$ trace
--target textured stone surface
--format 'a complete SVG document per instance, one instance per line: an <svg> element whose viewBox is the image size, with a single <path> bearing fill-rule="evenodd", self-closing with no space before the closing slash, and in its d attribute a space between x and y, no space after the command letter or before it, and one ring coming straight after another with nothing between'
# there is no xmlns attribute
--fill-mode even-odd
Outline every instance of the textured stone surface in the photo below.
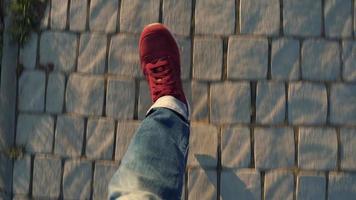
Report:
<svg viewBox="0 0 356 200"><path fill-rule="evenodd" d="M283 23L284 33L287 35L310 36L318 36L321 34L322 24L322 0L316 0L312 1L308 0L283 0Z"/></svg>
<svg viewBox="0 0 356 200"><path fill-rule="evenodd" d="M46 80L45 73L40 71L26 71L24 72L23 72L19 80L19 88L18 95L19 93L18 100L19 100L18 105L18 109L22 111L29 111L40 112L44 110L45 92L45 84Z"/></svg>
<svg viewBox="0 0 356 200"><path fill-rule="evenodd" d="M254 144L255 162L256 168L261 169L284 168L289 168L294 166L295 154L294 134L292 128L255 128L254 133L254 138L255 142Z"/></svg>
<svg viewBox="0 0 356 200"><path fill-rule="evenodd" d="M356 168L356 156L355 158L356 152L356 129L354 128L342 128L340 131L340 160L341 164L340 165L342 169L347 170L355 170Z"/></svg>
<svg viewBox="0 0 356 200"><path fill-rule="evenodd" d="M272 79L277 80L297 80L300 76L300 65L299 61L300 53L300 48L299 41L294 39L285 38L281 38L272 41L271 52L271 75Z"/></svg>
<svg viewBox="0 0 356 200"><path fill-rule="evenodd" d="M336 168L337 162L337 138L336 131L331 128L299 128L298 149L298 163L299 167L303 169L318 170L331 170Z"/></svg>
<svg viewBox="0 0 356 200"><path fill-rule="evenodd" d="M197 0L195 6L195 33L198 34L228 35L234 33L235 27L235 0Z"/></svg>
<svg viewBox="0 0 356 200"><path fill-rule="evenodd" d="M188 36L190 33L191 26L192 6L192 1L190 0L164 0L163 3L162 16L163 14L163 23L167 25L172 33L180 35L184 35Z"/></svg>
<svg viewBox="0 0 356 200"><path fill-rule="evenodd" d="M189 79L191 76L191 40L190 38L182 37L175 37L179 47L180 53L181 71L181 78L184 80Z"/></svg>
<svg viewBox="0 0 356 200"><path fill-rule="evenodd" d="M82 160L67 160L65 163L64 167L63 180L63 195L64 199L89 199L90 197L92 173L92 164L90 161Z"/></svg>
<svg viewBox="0 0 356 200"><path fill-rule="evenodd" d="M36 67L36 60L37 50L38 38L38 34L34 33L31 33L28 43L27 41L22 48L21 47L19 57L19 61L23 66L24 68L33 69Z"/></svg>
<svg viewBox="0 0 356 200"><path fill-rule="evenodd" d="M331 123L336 124L347 124L351 125L356 123L356 85L346 84L335 84L331 86L330 97L330 119Z"/></svg>
<svg viewBox="0 0 356 200"><path fill-rule="evenodd" d="M53 72L55 73L50 73L48 76L47 86L46 97L46 112L53 113L61 113L63 109L64 100L65 84L65 76L61 73Z"/></svg>
<svg viewBox="0 0 356 200"><path fill-rule="evenodd" d="M87 0L70 0L69 20L69 29L73 31L84 31L86 27L86 23L87 7L88 3Z"/></svg>
<svg viewBox="0 0 356 200"><path fill-rule="evenodd" d="M57 117L56 129L55 134L55 142L54 153L60 155L60 156L71 157L78 157L81 155L83 142L84 132L84 120L78 117L69 115L62 115Z"/></svg>
<svg viewBox="0 0 356 200"><path fill-rule="evenodd" d="M13 193L18 194L29 194L30 181L31 175L31 157L27 155L22 158L14 161L13 176Z"/></svg>
<svg viewBox="0 0 356 200"><path fill-rule="evenodd" d="M125 32L129 32L140 33L145 25L155 22L158 22L159 18L160 1L158 0L147 0L143 1L139 0L121 0L120 21L120 30Z"/></svg>
<svg viewBox="0 0 356 200"><path fill-rule="evenodd" d="M106 54L107 48L106 49L107 43L107 39L105 35L97 34L90 34L86 33L81 35L80 41L78 61L78 71L80 72L98 74L103 74L105 71Z"/></svg>
<svg viewBox="0 0 356 200"><path fill-rule="evenodd" d="M11 183L12 179L13 167L12 160L7 157L3 154L1 152L0 157L0 164L1 162L0 169L0 188L2 191L10 193L11 191Z"/></svg>
<svg viewBox="0 0 356 200"><path fill-rule="evenodd" d="M17 128L16 140L16 144L19 146L23 145L27 152L33 153L37 152L38 153L51 153L52 151L53 140L54 132L54 120L51 116L47 115L20 114L18 117Z"/></svg>
<svg viewBox="0 0 356 200"><path fill-rule="evenodd" d="M44 11L43 16L40 22L40 27L41 29L45 29L47 28L49 24L50 10L51 6L50 3L47 3L47 5Z"/></svg>
<svg viewBox="0 0 356 200"><path fill-rule="evenodd" d="M326 0L324 4L325 30L325 34L330 37L348 37L352 36L352 8L352 0Z"/></svg>
<svg viewBox="0 0 356 200"><path fill-rule="evenodd" d="M97 162L95 165L94 175L93 186L93 199L95 200L99 200L106 199L108 195L108 186L109 182L119 166L117 163L107 162Z"/></svg>
<svg viewBox="0 0 356 200"><path fill-rule="evenodd" d="M331 172L330 174L329 172L328 192L328 199L331 200L353 200L356 195L356 187L355 189L356 182L356 178L355 174L340 172L341 173L335 172Z"/></svg>
<svg viewBox="0 0 356 200"><path fill-rule="evenodd" d="M340 75L340 47L338 42L322 40L321 39L317 40L310 39L305 41L302 46L302 63L301 68L302 74L302 78L306 80L334 80L339 79Z"/></svg>
<svg viewBox="0 0 356 200"><path fill-rule="evenodd" d="M51 0L51 15L50 20L51 28L53 29L62 30L66 28L67 19L68 1L69 0Z"/></svg>
<svg viewBox="0 0 356 200"><path fill-rule="evenodd" d="M119 121L117 125L116 140L115 156L115 160L120 161L122 161L121 160L126 152L131 139L138 128L140 124L138 121L134 121L130 122Z"/></svg>
<svg viewBox="0 0 356 200"><path fill-rule="evenodd" d="M327 94L326 90L325 85L316 83L298 82L289 84L288 95L288 119L289 123L294 124L322 124L326 122L327 114Z"/></svg>
<svg viewBox="0 0 356 200"><path fill-rule="evenodd" d="M279 0L240 0L240 32L244 34L260 34L275 35L279 33L280 21L280 10Z"/></svg>
<svg viewBox="0 0 356 200"><path fill-rule="evenodd" d="M281 199L288 200L293 200L294 184L294 176L292 172L281 170L277 170L279 171L270 171L265 174L264 189L264 198L267 200L277 200Z"/></svg>
<svg viewBox="0 0 356 200"><path fill-rule="evenodd" d="M194 39L193 62L193 78L204 80L220 80L222 75L223 51L223 43L221 39L209 37L197 37Z"/></svg>
<svg viewBox="0 0 356 200"><path fill-rule="evenodd" d="M268 40L261 38L254 38L246 36L239 36L237 37L230 37L228 47L227 70L227 77L230 79L263 79L267 77L268 63Z"/></svg>
<svg viewBox="0 0 356 200"><path fill-rule="evenodd" d="M356 43L355 41L347 40L342 43L343 54L342 52L343 66L343 72L342 70L343 79L347 81L356 81Z"/></svg>
<svg viewBox="0 0 356 200"><path fill-rule="evenodd" d="M207 121L209 116L208 107L208 85L205 83L196 82L192 82L191 85L192 100L190 101L191 109L191 117L194 121L195 120Z"/></svg>
<svg viewBox="0 0 356 200"><path fill-rule="evenodd" d="M297 176L296 200L310 200L321 199L325 199L326 189L326 180L325 175L313 173L303 173Z"/></svg>
<svg viewBox="0 0 356 200"><path fill-rule="evenodd" d="M223 167L238 168L245 168L249 167L251 160L251 152L250 129L247 127L242 127L237 126L233 127L229 127L222 130L221 141L221 163Z"/></svg>
<svg viewBox="0 0 356 200"><path fill-rule="evenodd" d="M65 98L66 102L66 108L67 112L73 112L82 115L101 115L103 112L104 95L105 85L104 78L97 76L89 76L77 74L71 74L69 77L66 90L66 94Z"/></svg>
<svg viewBox="0 0 356 200"><path fill-rule="evenodd" d="M90 30L96 32L102 32L111 33L115 32L117 28L118 10L118 1L116 0L91 0L90 3L90 7L89 26Z"/></svg>
<svg viewBox="0 0 356 200"><path fill-rule="evenodd" d="M140 82L139 91L138 108L138 119L144 119L148 110L152 104L151 95L150 97L150 92L147 81L145 80L141 81Z"/></svg>
<svg viewBox="0 0 356 200"><path fill-rule="evenodd" d="M215 170L204 170L200 168L196 169L193 169L189 170L188 179L188 199L196 199L213 200L217 199L217 174Z"/></svg>
<svg viewBox="0 0 356 200"><path fill-rule="evenodd" d="M119 119L132 119L133 117L134 110L135 88L135 83L132 81L126 81L115 79L109 78L108 81L107 89L106 104L106 114L107 116Z"/></svg>
<svg viewBox="0 0 356 200"><path fill-rule="evenodd" d="M246 123L250 122L250 114L251 110L250 106L251 102L250 97L251 97L250 92L250 85L245 82L237 83L227 82L219 83L211 85L210 92L211 99L210 104L210 120L214 123L233 123L237 122L242 123Z"/></svg>

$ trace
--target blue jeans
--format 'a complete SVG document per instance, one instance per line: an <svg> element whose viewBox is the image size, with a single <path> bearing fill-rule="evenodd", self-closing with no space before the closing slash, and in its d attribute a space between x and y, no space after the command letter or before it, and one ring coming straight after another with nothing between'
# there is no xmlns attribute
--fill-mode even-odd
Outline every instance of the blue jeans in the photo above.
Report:
<svg viewBox="0 0 356 200"><path fill-rule="evenodd" d="M158 108L151 111L149 115L143 120L141 125L133 137L119 168L112 178L109 184L109 199L137 199L141 200L150 199L162 199L177 200L181 197L183 181L187 159L190 129L190 125L178 114L170 109L162 108Z"/></svg>

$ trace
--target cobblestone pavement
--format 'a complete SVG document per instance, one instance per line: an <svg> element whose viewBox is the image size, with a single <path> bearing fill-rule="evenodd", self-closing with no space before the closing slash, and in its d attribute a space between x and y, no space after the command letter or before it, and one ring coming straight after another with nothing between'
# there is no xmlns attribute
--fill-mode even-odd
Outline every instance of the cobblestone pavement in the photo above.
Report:
<svg viewBox="0 0 356 200"><path fill-rule="evenodd" d="M19 159L11 159L4 153L0 154L0 199L40 199L105 199L107 182L118 167L133 134L151 103L146 83L139 69L139 61L137 49L139 33L147 23L162 22L168 26L176 36L182 55L182 76L185 90L192 106L192 121L188 166L185 182L183 199L196 200L222 199L309 200L321 199L338 200L356 200L356 0L87 0L52 0L42 24L42 32L32 34L29 44L21 48L9 42L9 35L4 34L4 53L2 63L0 98L0 149L4 152L13 145L25 148L25 156ZM17 61L23 65L24 71L17 77L15 68Z"/></svg>

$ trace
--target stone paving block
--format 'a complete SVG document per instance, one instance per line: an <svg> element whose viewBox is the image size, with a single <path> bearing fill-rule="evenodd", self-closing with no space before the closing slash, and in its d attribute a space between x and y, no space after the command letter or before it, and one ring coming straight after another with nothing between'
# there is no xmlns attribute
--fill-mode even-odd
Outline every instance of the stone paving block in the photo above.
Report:
<svg viewBox="0 0 356 200"><path fill-rule="evenodd" d="M273 80L297 80L300 75L300 63L299 59L300 55L300 48L299 41L294 39L281 38L272 41L271 54L271 76Z"/></svg>
<svg viewBox="0 0 356 200"><path fill-rule="evenodd" d="M66 104L66 108L67 112L73 112L82 115L101 115L103 112L103 107L105 91L105 82L104 77L98 76L94 76L75 74L71 74L69 77L66 90L66 94L65 98Z"/></svg>
<svg viewBox="0 0 356 200"><path fill-rule="evenodd" d="M120 21L120 31L138 33L140 33L144 27L145 26L151 23L158 22L159 20L160 1L158 0L147 0L143 1L139 0L121 0Z"/></svg>
<svg viewBox="0 0 356 200"><path fill-rule="evenodd" d="M197 123L191 125L191 129L189 146L188 165L191 166L209 167L213 168L216 167L218 159L217 155L218 141L218 131L216 127L209 124Z"/></svg>
<svg viewBox="0 0 356 200"><path fill-rule="evenodd" d="M236 83L230 82L224 82L222 83L218 83L211 85L210 90L210 118L211 122L216 123L223 123L221 124L230 123L249 123L251 114L251 100L250 87L249 83L245 82L240 82Z"/></svg>
<svg viewBox="0 0 356 200"><path fill-rule="evenodd" d="M34 69L36 66L37 47L38 41L38 34L32 32L29 39L20 50L19 57L19 63L21 63L22 64L24 68L30 69Z"/></svg>
<svg viewBox="0 0 356 200"><path fill-rule="evenodd" d="M141 76L140 65L138 53L138 46L137 48L139 38L136 36L120 34L112 37L110 47L108 61L108 69L109 73L120 75L133 77L137 77Z"/></svg>
<svg viewBox="0 0 356 200"><path fill-rule="evenodd" d="M63 181L63 195L64 199L89 199L91 195L91 191L92 173L92 164L90 161L84 160L69 160L67 161L66 161L64 166Z"/></svg>
<svg viewBox="0 0 356 200"><path fill-rule="evenodd" d="M19 79L18 104L18 109L21 111L27 111L40 112L44 110L45 96L45 92L46 76L44 72L40 71L24 71Z"/></svg>
<svg viewBox="0 0 356 200"><path fill-rule="evenodd" d="M11 199L14 200L30 200L30 198L26 195L22 195L14 194L13 198ZM1 194L0 196L1 198Z"/></svg>
<svg viewBox="0 0 356 200"><path fill-rule="evenodd" d="M115 123L113 119L107 118L94 118L88 120L87 124L86 141L86 154L89 159L102 159L111 160L113 156L113 151L115 128Z"/></svg>
<svg viewBox="0 0 356 200"><path fill-rule="evenodd" d="M214 170L204 170L200 168L196 169L193 169L189 170L188 179L188 199L196 199L213 200L217 199L217 172Z"/></svg>
<svg viewBox="0 0 356 200"><path fill-rule="evenodd" d="M337 141L337 137L335 129L329 128L299 128L298 158L298 163L299 167L303 169L318 170L329 170L336 169L337 165L337 152L338 146Z"/></svg>
<svg viewBox="0 0 356 200"><path fill-rule="evenodd" d="M60 195L61 179L62 170L61 163L61 159L53 157L46 156L48 157L42 156L36 156L34 162L33 171L32 194L34 198L54 198L58 199Z"/></svg>
<svg viewBox="0 0 356 200"><path fill-rule="evenodd" d="M132 138L136 131L139 127L140 123L139 121L119 121L117 125L116 139L115 158L116 161L121 161L121 160L126 152Z"/></svg>
<svg viewBox="0 0 356 200"><path fill-rule="evenodd" d="M54 153L59 155L62 156L74 157L78 157L81 155L84 135L84 121L82 118L74 116L68 115L62 115L57 117L56 129L55 134L55 142Z"/></svg>
<svg viewBox="0 0 356 200"><path fill-rule="evenodd" d="M84 31L86 28L86 22L87 8L88 4L87 0L70 0L69 20L69 29L73 31Z"/></svg>
<svg viewBox="0 0 356 200"><path fill-rule="evenodd" d="M285 85L281 82L267 82L263 81L257 83L256 109L256 122L263 124L274 124L283 123L285 119L286 105Z"/></svg>
<svg viewBox="0 0 356 200"><path fill-rule="evenodd" d="M340 131L340 155L340 160L341 164L340 165L343 170L355 170L356 168L356 156L355 158L356 152L356 129L354 128L342 128Z"/></svg>
<svg viewBox="0 0 356 200"><path fill-rule="evenodd" d="M280 9L279 0L240 0L240 32L243 34L259 34L276 35L279 33L280 21Z"/></svg>
<svg viewBox="0 0 356 200"><path fill-rule="evenodd" d="M181 77L184 81L185 80L190 78L191 70L191 38L181 37L176 36L176 41L177 41L180 52L181 71Z"/></svg>
<svg viewBox="0 0 356 200"><path fill-rule="evenodd" d="M228 46L227 67L227 77L230 79L266 79L267 75L268 65L268 43L267 39L259 38L254 38L246 36L240 36L236 37L230 37Z"/></svg>
<svg viewBox="0 0 356 200"><path fill-rule="evenodd" d="M189 36L190 34L191 23L192 11L192 1L190 0L164 0L163 3L162 15L163 17L163 23L168 26L171 32L175 34Z"/></svg>
<svg viewBox="0 0 356 200"><path fill-rule="evenodd" d="M222 76L223 52L223 43L222 39L209 37L195 37L194 41L193 60L193 78L204 80L220 80Z"/></svg>
<svg viewBox="0 0 356 200"><path fill-rule="evenodd" d="M118 22L117 23L118 15L118 2L120 1L114 0L90 0L90 4L89 27L91 31L96 32L114 33L116 31Z"/></svg>
<svg viewBox="0 0 356 200"><path fill-rule="evenodd" d="M134 114L135 94L135 82L130 80L121 80L109 78L108 81L107 89L106 104L106 115L110 117L112 117L116 119L132 119Z"/></svg>
<svg viewBox="0 0 356 200"><path fill-rule="evenodd" d="M54 132L54 119L50 115L46 115L40 114L42 115L26 114L19 114L17 122L16 145L20 146L23 145L27 152L33 153L37 152L38 153L51 153L52 151L53 140Z"/></svg>
<svg viewBox="0 0 356 200"><path fill-rule="evenodd" d="M293 200L294 186L294 177L293 173L288 171L282 170L277 170L275 171L270 171L265 174L264 189L264 199L269 200L281 200L279 199L288 200Z"/></svg>
<svg viewBox="0 0 356 200"><path fill-rule="evenodd" d="M68 73L74 71L75 67L77 47L77 37L74 33L54 32L45 32L41 34L40 45L40 63L44 65L50 64L54 64L54 69L58 71L63 71Z"/></svg>
<svg viewBox="0 0 356 200"><path fill-rule="evenodd" d="M195 34L201 34L226 35L233 34L235 29L235 0L197 0L195 6Z"/></svg>
<svg viewBox="0 0 356 200"><path fill-rule="evenodd" d="M290 124L302 124L306 125L323 124L326 122L327 114L327 94L326 90L325 85L316 83L296 82L289 84L288 95L288 120Z"/></svg>
<svg viewBox="0 0 356 200"><path fill-rule="evenodd" d="M311 39L304 41L302 48L302 58L301 56L302 62L301 68L302 74L302 79L309 80L326 81L339 79L340 75L341 68L340 53L340 46L338 42L332 41L328 41L320 39L317 40Z"/></svg>
<svg viewBox="0 0 356 200"><path fill-rule="evenodd" d="M13 168L12 160L7 157L2 153L0 153L0 164L1 162L0 169L0 190L6 192L11 193L11 187Z"/></svg>
<svg viewBox="0 0 356 200"><path fill-rule="evenodd" d="M238 169L236 170L223 170L221 173L220 189L221 191L220 197L225 200L236 199L237 196L239 199L250 200L261 200L261 180L260 175L257 171L248 169Z"/></svg>
<svg viewBox="0 0 356 200"><path fill-rule="evenodd" d="M66 27L67 19L68 1L69 0L51 0L51 15L50 19L51 29L62 30L64 30Z"/></svg>
<svg viewBox="0 0 356 200"><path fill-rule="evenodd" d="M221 165L225 168L245 168L249 167L251 160L251 152L250 129L247 127L242 127L236 126L234 127L230 127L222 129L221 142Z"/></svg>
<svg viewBox="0 0 356 200"><path fill-rule="evenodd" d="M105 73L105 69L107 45L107 39L106 35L98 34L90 34L86 33L81 35L80 41L78 61L78 71L80 72L97 74L101 74Z"/></svg>
<svg viewBox="0 0 356 200"><path fill-rule="evenodd" d="M25 194L23 195L29 194L30 181L31 175L31 156L27 155L23 157L14 161L13 176L13 186L12 186L14 195L15 194Z"/></svg>
<svg viewBox="0 0 356 200"><path fill-rule="evenodd" d="M50 73L48 76L47 86L46 99L46 112L60 114L63 110L64 99L65 83L65 77L62 73L54 72L55 73Z"/></svg>
<svg viewBox="0 0 356 200"><path fill-rule="evenodd" d="M294 133L292 128L286 127L284 128L255 128L254 133L254 138L255 142L254 144L255 162L256 168L261 169L286 168L292 168L295 164L295 146Z"/></svg>
<svg viewBox="0 0 356 200"><path fill-rule="evenodd" d="M296 199L299 200L310 200L321 199L325 199L326 189L326 180L325 175L321 174L311 173L303 173L299 175L298 174L297 182L296 195Z"/></svg>
<svg viewBox="0 0 356 200"><path fill-rule="evenodd" d="M328 192L328 199L331 200L352 200L355 198L356 194L356 187L355 189L356 181L356 176L355 174L340 172L341 173L335 172L331 172L329 173Z"/></svg>
<svg viewBox="0 0 356 200"><path fill-rule="evenodd" d="M355 41L347 40L342 43L342 47L343 51L342 55L343 63L343 72L342 70L343 79L347 81L352 81L356 82L356 43Z"/></svg>
<svg viewBox="0 0 356 200"><path fill-rule="evenodd" d="M196 82L192 82L191 85L191 94L192 98L190 102L189 102L191 106L191 119L195 120L208 121L209 114L208 107L208 85L205 83Z"/></svg>
<svg viewBox="0 0 356 200"><path fill-rule="evenodd" d="M330 97L330 122L334 124L341 124L352 125L356 123L356 85L347 84L343 84L339 83L340 84L335 84L331 86Z"/></svg>
<svg viewBox="0 0 356 200"><path fill-rule="evenodd" d="M140 81L139 92L138 109L138 119L140 119L140 120L145 118L147 112L152 104L152 102L149 89L148 84L146 80L142 80L144 81Z"/></svg>
<svg viewBox="0 0 356 200"><path fill-rule="evenodd" d="M99 200L106 199L108 195L108 186L109 182L119 166L118 163L108 162L99 162L95 163L94 177L93 184L93 199L95 200Z"/></svg>
<svg viewBox="0 0 356 200"><path fill-rule="evenodd" d="M309 36L318 36L321 34L322 26L322 0L316 0L312 1L308 0L283 0L283 26L285 35Z"/></svg>
<svg viewBox="0 0 356 200"><path fill-rule="evenodd" d="M333 37L352 37L352 0L326 0L324 3L324 10L325 32L326 36Z"/></svg>

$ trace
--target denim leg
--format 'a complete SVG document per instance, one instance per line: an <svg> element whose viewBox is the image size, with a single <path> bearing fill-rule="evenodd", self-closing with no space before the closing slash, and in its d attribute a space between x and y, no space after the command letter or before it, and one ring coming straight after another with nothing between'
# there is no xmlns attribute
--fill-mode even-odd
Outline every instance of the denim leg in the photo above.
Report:
<svg viewBox="0 0 356 200"><path fill-rule="evenodd" d="M187 157L190 130L189 123L185 122L181 117L173 111L165 108L157 108L150 113L143 121L133 137L119 168L112 178L109 184L109 199L138 199L142 200L149 199L161 199L176 200L180 199Z"/></svg>

